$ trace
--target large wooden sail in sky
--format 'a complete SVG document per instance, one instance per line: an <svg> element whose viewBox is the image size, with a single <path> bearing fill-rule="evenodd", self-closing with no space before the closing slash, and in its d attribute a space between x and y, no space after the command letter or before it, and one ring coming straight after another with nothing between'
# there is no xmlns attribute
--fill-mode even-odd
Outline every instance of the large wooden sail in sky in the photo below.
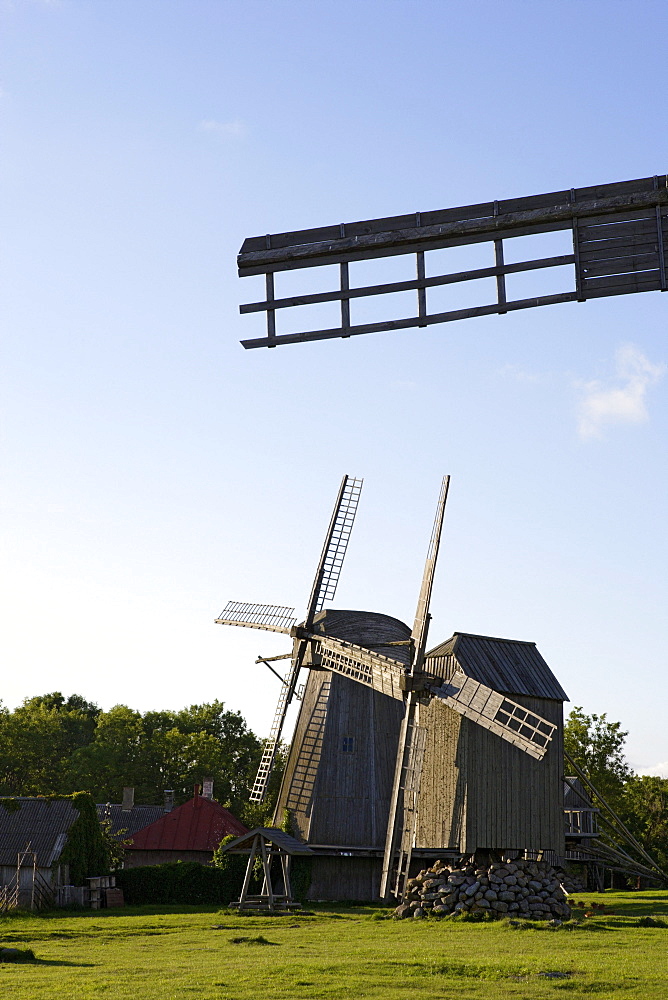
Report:
<svg viewBox="0 0 668 1000"><path fill-rule="evenodd" d="M266 313L267 337L241 341L245 348L266 347L424 326L491 314L500 314L533 307L643 291L667 290L666 261L668 257L668 175L659 176L473 205L250 238L245 240L238 257L239 276L266 275L265 299L241 305L241 313ZM355 262L401 255L415 255L415 276L409 280L357 285L350 273ZM283 297L275 295L275 273L338 264L337 287ZM415 291L414 313L378 322L351 322L351 306L359 299ZM299 332L276 333L276 312L325 303L341 303L338 325ZM504 241L520 237L561 231L573 234L567 253L530 258L505 262ZM526 298L513 298L508 292L506 276L555 268L569 269L565 290ZM490 278L493 293L482 292L479 304L460 309L432 310L429 303L430 289ZM454 271L429 257L432 251L487 242L493 252L490 266Z"/></svg>

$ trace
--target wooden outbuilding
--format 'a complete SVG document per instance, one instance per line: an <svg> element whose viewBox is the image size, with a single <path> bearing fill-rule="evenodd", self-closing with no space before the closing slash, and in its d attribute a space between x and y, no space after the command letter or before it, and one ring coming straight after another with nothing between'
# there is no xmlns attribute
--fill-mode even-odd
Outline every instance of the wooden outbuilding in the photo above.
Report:
<svg viewBox="0 0 668 1000"><path fill-rule="evenodd" d="M273 821L280 822L288 811L292 832L314 850L310 899L371 899L377 896L400 728L404 710L403 703L337 673L323 670L308 653L304 665L310 667ZM315 616L314 631L371 648L403 665L407 664L410 628L396 618L376 613L328 609Z"/></svg>

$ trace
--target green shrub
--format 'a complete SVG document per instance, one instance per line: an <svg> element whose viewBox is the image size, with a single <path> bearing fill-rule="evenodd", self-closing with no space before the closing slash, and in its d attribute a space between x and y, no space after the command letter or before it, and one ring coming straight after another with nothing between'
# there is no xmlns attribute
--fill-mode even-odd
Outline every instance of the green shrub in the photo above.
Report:
<svg viewBox="0 0 668 1000"><path fill-rule="evenodd" d="M109 871L109 853L98 818L95 802L88 792L77 792L70 796L48 796L53 800L69 800L79 814L69 829L65 846L58 862L69 864L70 882L75 885L83 885L87 877L106 875Z"/></svg>
<svg viewBox="0 0 668 1000"><path fill-rule="evenodd" d="M115 873L117 886L123 889L125 901L132 905L155 904L210 904L227 905L239 898L243 877L243 870L240 879L236 870L203 865L197 862L183 862L179 862L125 869Z"/></svg>

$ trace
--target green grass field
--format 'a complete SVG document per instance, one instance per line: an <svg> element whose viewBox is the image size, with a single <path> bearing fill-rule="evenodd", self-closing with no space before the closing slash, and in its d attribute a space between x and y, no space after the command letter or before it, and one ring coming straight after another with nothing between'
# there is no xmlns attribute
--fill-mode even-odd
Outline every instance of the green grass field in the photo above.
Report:
<svg viewBox="0 0 668 1000"><path fill-rule="evenodd" d="M588 997L636 1000L668 999L668 891L632 893L581 894L580 900L603 902L613 913L582 919L577 926L553 929L513 928L506 922L489 924L384 919L386 911L365 907L318 907L313 915L270 917L243 917L213 908L138 908L78 913L62 911L38 917L19 914L0 919L0 947L33 948L37 961L24 964L0 963L0 997L18 1000L84 1000L107 996L116 1000L274 1000L285 998L450 998L531 1000ZM667 926L641 926L638 919L653 914Z"/></svg>

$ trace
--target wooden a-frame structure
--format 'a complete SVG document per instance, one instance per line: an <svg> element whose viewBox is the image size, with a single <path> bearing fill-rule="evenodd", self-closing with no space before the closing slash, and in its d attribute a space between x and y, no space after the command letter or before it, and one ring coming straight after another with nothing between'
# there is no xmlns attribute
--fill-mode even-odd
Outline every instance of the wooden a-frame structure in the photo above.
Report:
<svg viewBox="0 0 668 1000"><path fill-rule="evenodd" d="M244 854L248 852L249 856L239 901L229 905L242 910L264 910L269 911L299 909L301 904L294 900L290 880L291 859L296 856L312 856L313 852L309 847L277 828L269 828L257 827L220 848L220 853ZM250 887L256 859L260 859L263 871L263 883L260 894L250 894ZM272 862L275 857L279 859L282 888L274 888L275 883L272 877Z"/></svg>

